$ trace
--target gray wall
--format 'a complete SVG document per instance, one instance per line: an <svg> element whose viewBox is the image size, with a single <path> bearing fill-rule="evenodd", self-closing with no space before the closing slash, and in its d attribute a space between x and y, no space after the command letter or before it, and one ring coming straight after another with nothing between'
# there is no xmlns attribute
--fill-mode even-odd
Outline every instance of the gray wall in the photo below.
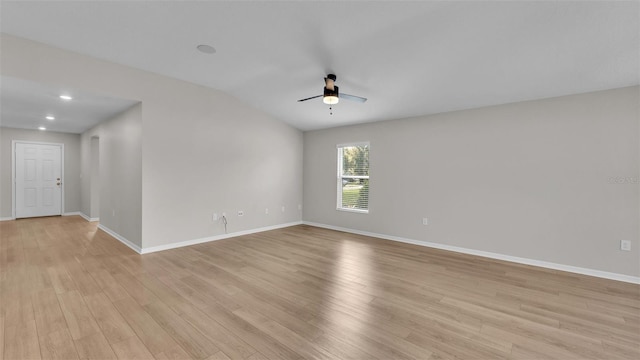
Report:
<svg viewBox="0 0 640 360"><path fill-rule="evenodd" d="M64 206L63 213L76 212L80 211L80 136L76 134L59 133L47 131L29 130L0 127L0 218L10 218L12 215L12 188L11 184L12 164L11 156L12 152L11 146L12 140L20 140L41 142L58 143L64 144Z"/></svg>
<svg viewBox="0 0 640 360"><path fill-rule="evenodd" d="M302 203L302 161L303 139L302 132L245 105L233 97L220 93L216 93L185 83L186 86L175 86L182 100L182 106L178 108L168 102L148 110L143 102L143 112L149 116L144 118L143 147L144 172L143 193L144 204L143 221L143 237L153 242L144 246L162 245L177 239L183 240L196 239L224 233L222 221L212 222L212 213L227 213L229 233L302 220L302 212L297 209ZM245 213L241 218L237 214L239 209ZM267 207L270 214L264 214Z"/></svg>
<svg viewBox="0 0 640 360"><path fill-rule="evenodd" d="M82 212L91 217L96 217L100 213L100 224L117 233L142 248L142 134L141 105L138 104L112 119L103 122L82 134L81 138L82 158L81 163L82 175ZM94 138L98 138L99 156L98 162L99 190L98 213L94 208L92 192L96 190L92 185L92 173L95 169L96 164L93 160L96 142Z"/></svg>
<svg viewBox="0 0 640 360"><path fill-rule="evenodd" d="M93 135L90 140L90 147L88 157L86 153L86 143L85 143L82 151L83 161L85 157L90 160L89 169L90 172L88 182L89 187L88 191L85 188L87 182L82 182L83 194L82 200L83 204L83 212L88 208L90 211L89 217L93 219L99 219L100 209L100 146L99 137ZM87 200L85 199L84 192L88 192ZM86 201L91 202L87 208L85 205ZM83 170L86 171L86 167L83 162Z"/></svg>
<svg viewBox="0 0 640 360"><path fill-rule="evenodd" d="M306 132L304 136L304 220L312 222L514 256L634 276L640 276L639 209L639 131L639 87L632 87L392 121ZM370 140L370 214L363 214L336 211L336 144ZM618 249L621 239L632 240L632 251L627 253ZM422 225L422 217L429 217L429 226Z"/></svg>
<svg viewBox="0 0 640 360"><path fill-rule="evenodd" d="M142 142L142 190L141 203L142 247L146 248L224 234L224 227L220 221L212 222L212 213L228 212L229 218L229 233L300 221L303 214L297 209L302 202L302 164L303 136L301 132L265 114L222 92L101 60L8 35L3 33L0 37L0 52L1 70L3 75L44 83L54 84L113 97L141 100ZM238 209L246 212L244 217L236 216ZM100 219L104 219L101 206ZM268 206L270 214L264 214Z"/></svg>

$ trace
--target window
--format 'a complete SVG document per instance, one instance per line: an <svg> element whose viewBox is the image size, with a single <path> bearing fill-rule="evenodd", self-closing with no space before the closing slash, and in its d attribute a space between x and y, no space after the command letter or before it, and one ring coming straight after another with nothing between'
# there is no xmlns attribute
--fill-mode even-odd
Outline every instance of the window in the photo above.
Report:
<svg viewBox="0 0 640 360"><path fill-rule="evenodd" d="M338 164L337 195L337 209L358 212L368 213L369 191L369 143L358 143L360 144L338 145Z"/></svg>

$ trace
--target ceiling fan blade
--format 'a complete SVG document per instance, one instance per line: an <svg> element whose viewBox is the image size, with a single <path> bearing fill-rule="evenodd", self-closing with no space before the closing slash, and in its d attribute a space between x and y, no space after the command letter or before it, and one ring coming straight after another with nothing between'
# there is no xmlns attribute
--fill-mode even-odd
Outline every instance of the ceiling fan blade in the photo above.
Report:
<svg viewBox="0 0 640 360"><path fill-rule="evenodd" d="M316 98L324 96L322 95L318 95L316 96L315 96L303 99L298 100L298 102L301 102Z"/></svg>
<svg viewBox="0 0 640 360"><path fill-rule="evenodd" d="M363 103L367 101L367 98L361 97L343 93L340 93L339 96L340 99L342 99L354 101Z"/></svg>

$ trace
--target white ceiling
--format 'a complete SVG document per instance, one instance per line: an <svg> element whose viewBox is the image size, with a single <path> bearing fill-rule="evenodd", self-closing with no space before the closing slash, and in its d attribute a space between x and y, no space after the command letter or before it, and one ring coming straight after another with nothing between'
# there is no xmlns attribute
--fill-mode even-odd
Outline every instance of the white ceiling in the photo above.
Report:
<svg viewBox="0 0 640 360"><path fill-rule="evenodd" d="M0 80L0 125L6 127L29 129L36 129L42 125L48 131L72 133L82 133L99 123L112 117L134 105L138 101L107 97L70 88L43 84L10 77L2 76ZM63 94L72 96L73 100L65 101L58 97ZM45 118L49 114L56 118L52 121Z"/></svg>
<svg viewBox="0 0 640 360"><path fill-rule="evenodd" d="M134 105L138 101L123 99L118 99L60 86L43 84L7 76L1 76L0 82L0 126L22 129L36 129L43 125L48 131L53 131L80 134L101 122L111 118ZM60 99L62 94L72 96L72 100L68 101ZM55 116L55 120L46 120L47 115Z"/></svg>
<svg viewBox="0 0 640 360"><path fill-rule="evenodd" d="M3 32L225 91L266 112L303 130L315 129L355 123L384 120L635 85L639 84L640 24L638 1L550 1L540 2L506 1L434 2L375 1L217 2L136 2L132 1L46 2L1 2L0 28ZM298 99L320 94L324 85L323 78L329 72L337 74L341 92L367 97L365 104L343 101L336 105L332 117L320 98L299 104ZM195 50L197 44L210 44L218 51L208 56Z"/></svg>

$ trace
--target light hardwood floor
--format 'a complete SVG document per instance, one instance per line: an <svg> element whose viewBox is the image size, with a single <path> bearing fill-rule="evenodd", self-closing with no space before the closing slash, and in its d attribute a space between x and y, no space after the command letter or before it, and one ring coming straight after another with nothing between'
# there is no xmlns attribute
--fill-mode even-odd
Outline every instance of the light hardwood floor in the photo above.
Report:
<svg viewBox="0 0 640 360"><path fill-rule="evenodd" d="M480 258L306 226L300 226L140 256L80 217L58 217L0 222L0 353L6 359L73 358L170 359L296 359L300 358L355 359L525 359L544 358L567 359L640 359L640 286Z"/></svg>

